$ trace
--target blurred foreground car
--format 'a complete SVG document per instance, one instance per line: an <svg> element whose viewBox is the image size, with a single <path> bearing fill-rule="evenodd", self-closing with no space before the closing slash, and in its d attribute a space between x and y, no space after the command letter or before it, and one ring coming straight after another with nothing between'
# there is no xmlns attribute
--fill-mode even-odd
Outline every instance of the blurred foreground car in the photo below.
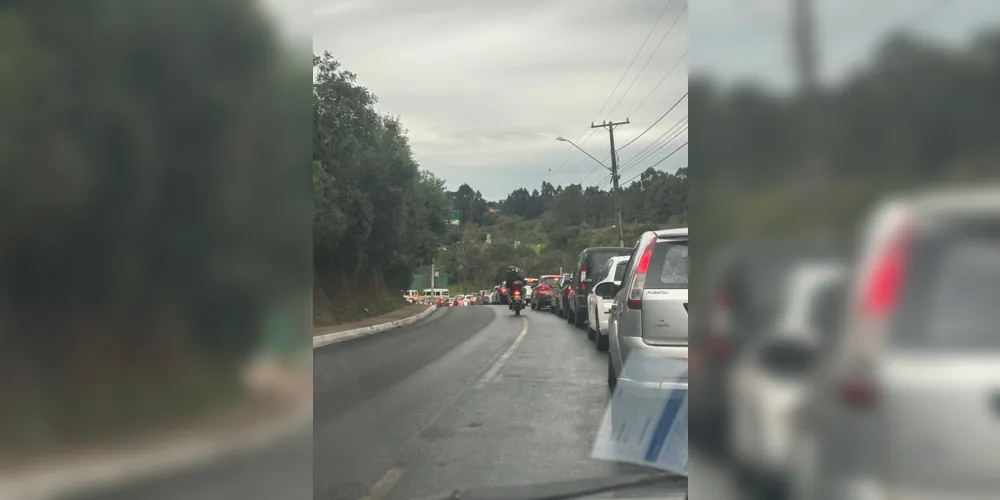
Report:
<svg viewBox="0 0 1000 500"><path fill-rule="evenodd" d="M806 242L771 240L734 245L722 251L712 260L707 281L709 285L698 294L703 300L694 302L701 320L693 323L690 335L692 376L696 381L692 388L691 411L693 424L692 443L707 451L727 453L728 387L732 360L739 357L745 345L773 324L783 299L780 289L789 271L802 263L822 259L845 259L842 247L826 242Z"/></svg>
<svg viewBox="0 0 1000 500"><path fill-rule="evenodd" d="M624 365L633 351L644 351L656 357L688 360L688 228L646 232L640 237L628 259L628 265L611 307L608 329L609 333L608 383L612 388L616 385Z"/></svg>
<svg viewBox="0 0 1000 500"><path fill-rule="evenodd" d="M815 371L798 421L791 492L794 499L939 499L1000 498L1000 337L996 332L1000 321L1000 188L930 193L891 200L878 207L866 228L837 336L832 336Z"/></svg>
<svg viewBox="0 0 1000 500"><path fill-rule="evenodd" d="M612 302L626 270L628 263L628 256L616 256L610 258L602 267L604 274L597 279L588 296L588 338L595 341L597 350L605 352L608 348L608 321Z"/></svg>
<svg viewBox="0 0 1000 500"><path fill-rule="evenodd" d="M829 334L835 321L846 272L845 264L837 261L825 262L819 261L798 266L790 272L783 293L781 312L774 324L760 335L750 340L740 356L734 361L730 391L729 434L731 438L730 450L740 483L745 487L774 495L781 491L789 470L790 444L792 440L792 421L807 388L806 380L824 335Z"/></svg>

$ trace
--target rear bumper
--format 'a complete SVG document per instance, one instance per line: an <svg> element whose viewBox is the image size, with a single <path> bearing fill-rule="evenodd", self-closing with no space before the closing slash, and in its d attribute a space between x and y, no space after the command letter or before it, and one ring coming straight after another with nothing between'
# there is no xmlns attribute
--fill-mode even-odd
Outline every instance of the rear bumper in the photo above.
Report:
<svg viewBox="0 0 1000 500"><path fill-rule="evenodd" d="M552 295L542 295L544 296L533 297L532 300L535 303L540 306L549 306L552 302Z"/></svg>

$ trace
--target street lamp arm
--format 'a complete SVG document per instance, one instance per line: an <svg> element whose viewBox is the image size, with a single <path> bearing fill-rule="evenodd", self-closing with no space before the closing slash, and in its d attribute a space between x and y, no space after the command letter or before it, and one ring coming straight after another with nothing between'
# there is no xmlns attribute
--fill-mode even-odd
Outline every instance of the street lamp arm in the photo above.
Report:
<svg viewBox="0 0 1000 500"><path fill-rule="evenodd" d="M572 141L561 137L557 137L557 140L569 143L577 149L585 154L606 169L612 172L612 169L599 160L598 160L589 153L580 147Z"/></svg>

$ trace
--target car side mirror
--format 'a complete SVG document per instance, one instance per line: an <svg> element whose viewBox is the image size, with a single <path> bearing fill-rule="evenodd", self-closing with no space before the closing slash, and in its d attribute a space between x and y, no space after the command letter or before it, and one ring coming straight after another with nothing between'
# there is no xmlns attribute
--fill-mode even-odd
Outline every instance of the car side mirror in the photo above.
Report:
<svg viewBox="0 0 1000 500"><path fill-rule="evenodd" d="M607 282L599 284L594 290L594 294L604 299L612 299L615 295L615 287L614 283Z"/></svg>

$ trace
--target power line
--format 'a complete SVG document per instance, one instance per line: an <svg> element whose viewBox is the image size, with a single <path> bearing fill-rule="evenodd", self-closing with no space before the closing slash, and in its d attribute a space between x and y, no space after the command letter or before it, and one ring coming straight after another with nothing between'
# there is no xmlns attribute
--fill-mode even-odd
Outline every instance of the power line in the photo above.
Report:
<svg viewBox="0 0 1000 500"><path fill-rule="evenodd" d="M641 133L630 141L618 149L619 152L624 149L633 143L647 133L651 129L655 126L672 111L688 96L687 92L679 99L659 118L654 122L646 129Z"/></svg>
<svg viewBox="0 0 1000 500"><path fill-rule="evenodd" d="M688 7L686 4L685 6L678 15L673 22L656 47L647 59L625 91L619 98L619 99L609 113L614 113L623 100L628 94L636 82L657 52L674 28L680 19L686 11ZM661 11L660 19L663 15L667 9L673 2L673 0L670 0L662 13ZM583 165L587 161L583 158L580 163L573 170ZM582 144L588 141L594 134L590 134L581 144ZM640 107L649 97L649 95L647 95L640 104ZM601 144L597 147L602 147L605 143L607 139L601 141ZM592 175L594 171L591 171L585 178L585 179ZM666 77L657 84L657 88L658 87ZM610 158L610 154L604 159L606 160ZM687 52L685 50L685 57ZM639 110L637 107L635 111ZM673 66L676 67L677 63ZM657 24L659 21L658 17ZM650 34L653 32L651 30ZM673 69L671 67L671 72Z"/></svg>
<svg viewBox="0 0 1000 500"><path fill-rule="evenodd" d="M674 0L669 0L655 22L624 72L616 85L602 106L598 113L598 119L604 111L639 56L667 11ZM579 136L575 142L581 144L586 143L595 132L593 128L587 127ZM557 162L557 166L555 171L550 170L553 176L569 161L568 155L571 148L564 149L563 161ZM587 132L591 132L589 136L581 142Z"/></svg>
<svg viewBox="0 0 1000 500"><path fill-rule="evenodd" d="M628 161L622 171L627 170L629 165L634 163L637 158L667 136L675 132L675 129L681 124L679 122L666 131L650 144ZM655 150L646 155L647 158L670 143L676 136L670 137L665 141ZM597 183L597 187L601 189L610 184L611 178L609 175ZM589 178L596 169L586 176ZM638 160L641 161L646 158L643 158Z"/></svg>
<svg viewBox="0 0 1000 500"><path fill-rule="evenodd" d="M683 132L686 128L680 129L686 123L687 115L685 116L637 153L625 163L626 167L630 166L661 149L667 144ZM673 135L667 139L672 133ZM651 151L652 148L656 148Z"/></svg>
<svg viewBox="0 0 1000 500"><path fill-rule="evenodd" d="M643 66L633 79L629 86L619 99L615 106L610 113L614 113L618 106L634 85L637 80L656 53L665 41L687 9L688 5L685 5L684 9L680 12L674 22L662 38L657 46L646 60Z"/></svg>
<svg viewBox="0 0 1000 500"><path fill-rule="evenodd" d="M667 159L675 154L681 149L685 147L688 143L687 141L679 146L673 151L665 157L661 159L652 165L648 166L644 171L649 168L652 168L658 165ZM629 168L633 168L639 164L637 163ZM623 169L620 173L625 171Z"/></svg>
<svg viewBox="0 0 1000 500"><path fill-rule="evenodd" d="M636 113L671 74L681 61L685 59L687 54L687 49L682 56L678 59L671 68L664 76L643 99L630 115L630 116L634 116Z"/></svg>
<svg viewBox="0 0 1000 500"><path fill-rule="evenodd" d="M627 180L623 183L621 184L627 184L640 177L646 171L644 171ZM687 168L687 165L683 166L678 168Z"/></svg>

